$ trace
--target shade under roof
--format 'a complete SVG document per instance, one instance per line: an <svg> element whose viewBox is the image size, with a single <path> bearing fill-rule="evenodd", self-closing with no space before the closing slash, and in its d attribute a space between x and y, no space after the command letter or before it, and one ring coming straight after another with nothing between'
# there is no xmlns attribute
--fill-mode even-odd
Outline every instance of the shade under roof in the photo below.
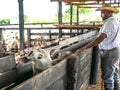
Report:
<svg viewBox="0 0 120 90"><path fill-rule="evenodd" d="M104 4L110 4L112 6L116 7L120 7L120 0L50 0L53 1L63 2L69 5L75 5L79 7L92 8L93 8L96 7L94 8L102 6Z"/></svg>

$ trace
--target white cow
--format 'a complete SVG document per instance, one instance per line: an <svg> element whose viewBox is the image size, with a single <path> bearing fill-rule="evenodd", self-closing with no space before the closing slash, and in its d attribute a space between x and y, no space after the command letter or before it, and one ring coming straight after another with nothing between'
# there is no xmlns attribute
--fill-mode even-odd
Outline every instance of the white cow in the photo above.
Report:
<svg viewBox="0 0 120 90"><path fill-rule="evenodd" d="M29 54L27 58L30 60L32 60L34 62L33 69L33 74L36 74L52 66L52 62L49 51L48 51L44 49L36 49L34 50Z"/></svg>

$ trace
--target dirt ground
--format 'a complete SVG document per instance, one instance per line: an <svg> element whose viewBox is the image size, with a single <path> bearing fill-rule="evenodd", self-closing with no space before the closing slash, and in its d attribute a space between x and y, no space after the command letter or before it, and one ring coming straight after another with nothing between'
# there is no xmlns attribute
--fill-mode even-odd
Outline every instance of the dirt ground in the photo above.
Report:
<svg viewBox="0 0 120 90"><path fill-rule="evenodd" d="M99 69L99 72L97 80L96 85L89 85L87 89L85 90L104 90L103 87L103 85L101 77L101 71Z"/></svg>
<svg viewBox="0 0 120 90"><path fill-rule="evenodd" d="M99 70L98 75L98 76L97 80L96 85L89 85L86 90L104 90L103 81L102 83L101 74L101 70ZM119 71L119 76L120 74L120 69Z"/></svg>

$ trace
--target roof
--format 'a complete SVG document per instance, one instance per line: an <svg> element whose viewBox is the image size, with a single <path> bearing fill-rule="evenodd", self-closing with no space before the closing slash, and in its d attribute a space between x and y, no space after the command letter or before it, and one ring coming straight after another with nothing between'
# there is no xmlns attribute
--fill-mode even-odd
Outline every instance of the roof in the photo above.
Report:
<svg viewBox="0 0 120 90"><path fill-rule="evenodd" d="M79 7L88 8L95 8L100 7L104 4L110 4L112 6L116 7L120 7L120 0L50 0L53 1L63 2L69 5L75 5Z"/></svg>

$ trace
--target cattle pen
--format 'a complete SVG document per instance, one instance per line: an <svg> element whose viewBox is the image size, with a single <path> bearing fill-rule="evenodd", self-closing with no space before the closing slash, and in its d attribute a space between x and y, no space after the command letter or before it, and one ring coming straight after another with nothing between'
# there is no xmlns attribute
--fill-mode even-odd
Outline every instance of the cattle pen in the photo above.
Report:
<svg viewBox="0 0 120 90"><path fill-rule="evenodd" d="M75 27L71 26L71 28L59 26L48 26L50 25L45 26L40 24L34 25L27 25L25 26L26 34L25 34L29 43L27 43L26 48L23 50L19 50L19 47L17 52L12 49L11 51L12 53L8 52L10 51L5 52L3 56L1 56L0 61L0 73L1 71L0 80L0 88L4 90L55 90L86 90L89 84L95 84L96 82L98 68L99 60L98 49L97 47L90 49L85 52L77 53L76 50L82 47L91 41L97 36L100 26L100 24L90 23L91 24L86 23L91 27L81 27ZM43 49L51 51L54 50L51 55L53 62L51 67L35 75L33 73L33 67L32 69L33 63L32 64L31 61L19 63L20 58L27 57L27 56L29 52L34 50L35 49ZM4 26L0 26L1 37L3 40L5 33L3 36L2 33L3 32L12 30L12 33L18 30L18 25L2 25ZM33 44L32 42L40 41L36 38L31 38L33 34L34 36L41 35L48 37L43 40L48 43L43 45L37 44ZM63 35L60 40L59 33L59 28L63 29L62 30L62 35ZM35 30L38 30L36 34ZM41 30L44 31L46 32L41 32ZM74 31L69 31L72 29ZM38 31L40 31L40 32L39 34Z"/></svg>
<svg viewBox="0 0 120 90"><path fill-rule="evenodd" d="M98 46L96 46L87 50L83 52L78 52L76 51L80 49L96 38L100 29L102 25L102 22L93 21L85 22L80 22L79 18L80 14L79 9L82 8L97 8L102 6L105 4L109 4L112 6L119 7L120 5L120 0L49 0L52 2L58 2L58 18L57 22L47 23L37 23L25 24L24 19L24 7L23 1L25 0L18 0L19 16L19 24L0 25L0 90L88 90L87 86L91 85L95 85L98 77L99 67L100 62L99 51ZM62 15L62 3L64 3L70 6L69 11L70 17L69 15L70 22L66 23L63 22ZM73 6L76 6L76 20L74 23L73 16Z"/></svg>

